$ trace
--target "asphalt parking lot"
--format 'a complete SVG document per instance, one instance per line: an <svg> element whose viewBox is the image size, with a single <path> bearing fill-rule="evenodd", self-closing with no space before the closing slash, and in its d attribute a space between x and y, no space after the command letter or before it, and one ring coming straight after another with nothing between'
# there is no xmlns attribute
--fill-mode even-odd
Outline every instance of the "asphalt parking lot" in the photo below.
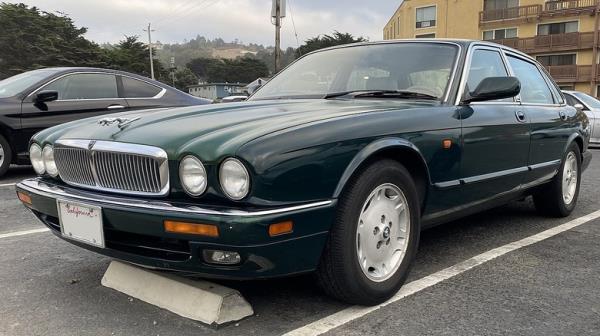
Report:
<svg viewBox="0 0 600 336"><path fill-rule="evenodd" d="M428 285L379 309L365 312L329 299L314 286L310 276L254 282L221 282L239 290L254 307L255 315L237 323L217 328L204 325L181 317L101 286L100 280L111 259L74 247L46 231L16 236L5 234L42 228L41 224L16 200L12 183L32 174L29 167L12 169L0 182L0 328L0 335L276 335L293 331L298 334L312 334L314 329L305 326L312 323L332 335L600 335L600 219L579 220L582 224L530 245L520 247ZM571 217L563 219L544 218L537 215L530 200L521 201L422 232L419 256L408 281L419 285L430 276L471 258L476 260L489 251L577 220L600 209L600 151L594 151L596 157L584 175L578 207Z"/></svg>

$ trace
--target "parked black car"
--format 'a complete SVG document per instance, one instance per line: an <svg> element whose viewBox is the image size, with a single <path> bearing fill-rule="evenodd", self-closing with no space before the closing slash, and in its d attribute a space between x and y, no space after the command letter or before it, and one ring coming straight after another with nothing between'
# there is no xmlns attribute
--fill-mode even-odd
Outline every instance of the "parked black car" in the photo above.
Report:
<svg viewBox="0 0 600 336"><path fill-rule="evenodd" d="M0 176L4 175L11 163L20 164L28 164L28 143L32 135L43 129L63 123L88 117L128 110L209 104L209 100L194 97L157 81L126 72L95 68L49 68L30 71L0 81Z"/></svg>

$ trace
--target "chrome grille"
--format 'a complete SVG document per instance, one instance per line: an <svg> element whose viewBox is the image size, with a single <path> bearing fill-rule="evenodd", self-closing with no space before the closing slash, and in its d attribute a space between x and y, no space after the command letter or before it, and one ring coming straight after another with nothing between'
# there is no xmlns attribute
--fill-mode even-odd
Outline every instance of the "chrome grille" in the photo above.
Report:
<svg viewBox="0 0 600 336"><path fill-rule="evenodd" d="M60 176L66 183L78 186L105 191L141 195L165 195L168 191L169 185L168 162L167 155L162 149L149 146L106 141L74 140L58 140L54 147L55 159Z"/></svg>

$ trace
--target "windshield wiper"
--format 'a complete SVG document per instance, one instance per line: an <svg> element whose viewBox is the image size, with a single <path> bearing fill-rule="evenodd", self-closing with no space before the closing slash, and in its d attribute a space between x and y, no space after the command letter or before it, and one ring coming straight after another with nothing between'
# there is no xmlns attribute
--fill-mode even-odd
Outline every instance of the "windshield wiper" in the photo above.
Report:
<svg viewBox="0 0 600 336"><path fill-rule="evenodd" d="M327 94L323 99L328 99L351 95L352 98L362 97L389 98L413 98L433 100L437 100L440 98L435 96L424 93L411 91L399 90L351 90L353 91L348 91L332 93Z"/></svg>

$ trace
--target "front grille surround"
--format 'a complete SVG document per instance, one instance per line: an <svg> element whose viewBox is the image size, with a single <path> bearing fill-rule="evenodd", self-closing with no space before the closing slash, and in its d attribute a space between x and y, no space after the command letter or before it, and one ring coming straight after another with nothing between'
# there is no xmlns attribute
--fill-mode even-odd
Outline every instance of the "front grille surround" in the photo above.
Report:
<svg viewBox="0 0 600 336"><path fill-rule="evenodd" d="M166 152L160 148L151 146L108 141L68 139L69 140L58 140L54 145L54 154L60 177L66 184L89 189L124 194L146 196L163 196L169 193L169 177L168 158Z"/></svg>

